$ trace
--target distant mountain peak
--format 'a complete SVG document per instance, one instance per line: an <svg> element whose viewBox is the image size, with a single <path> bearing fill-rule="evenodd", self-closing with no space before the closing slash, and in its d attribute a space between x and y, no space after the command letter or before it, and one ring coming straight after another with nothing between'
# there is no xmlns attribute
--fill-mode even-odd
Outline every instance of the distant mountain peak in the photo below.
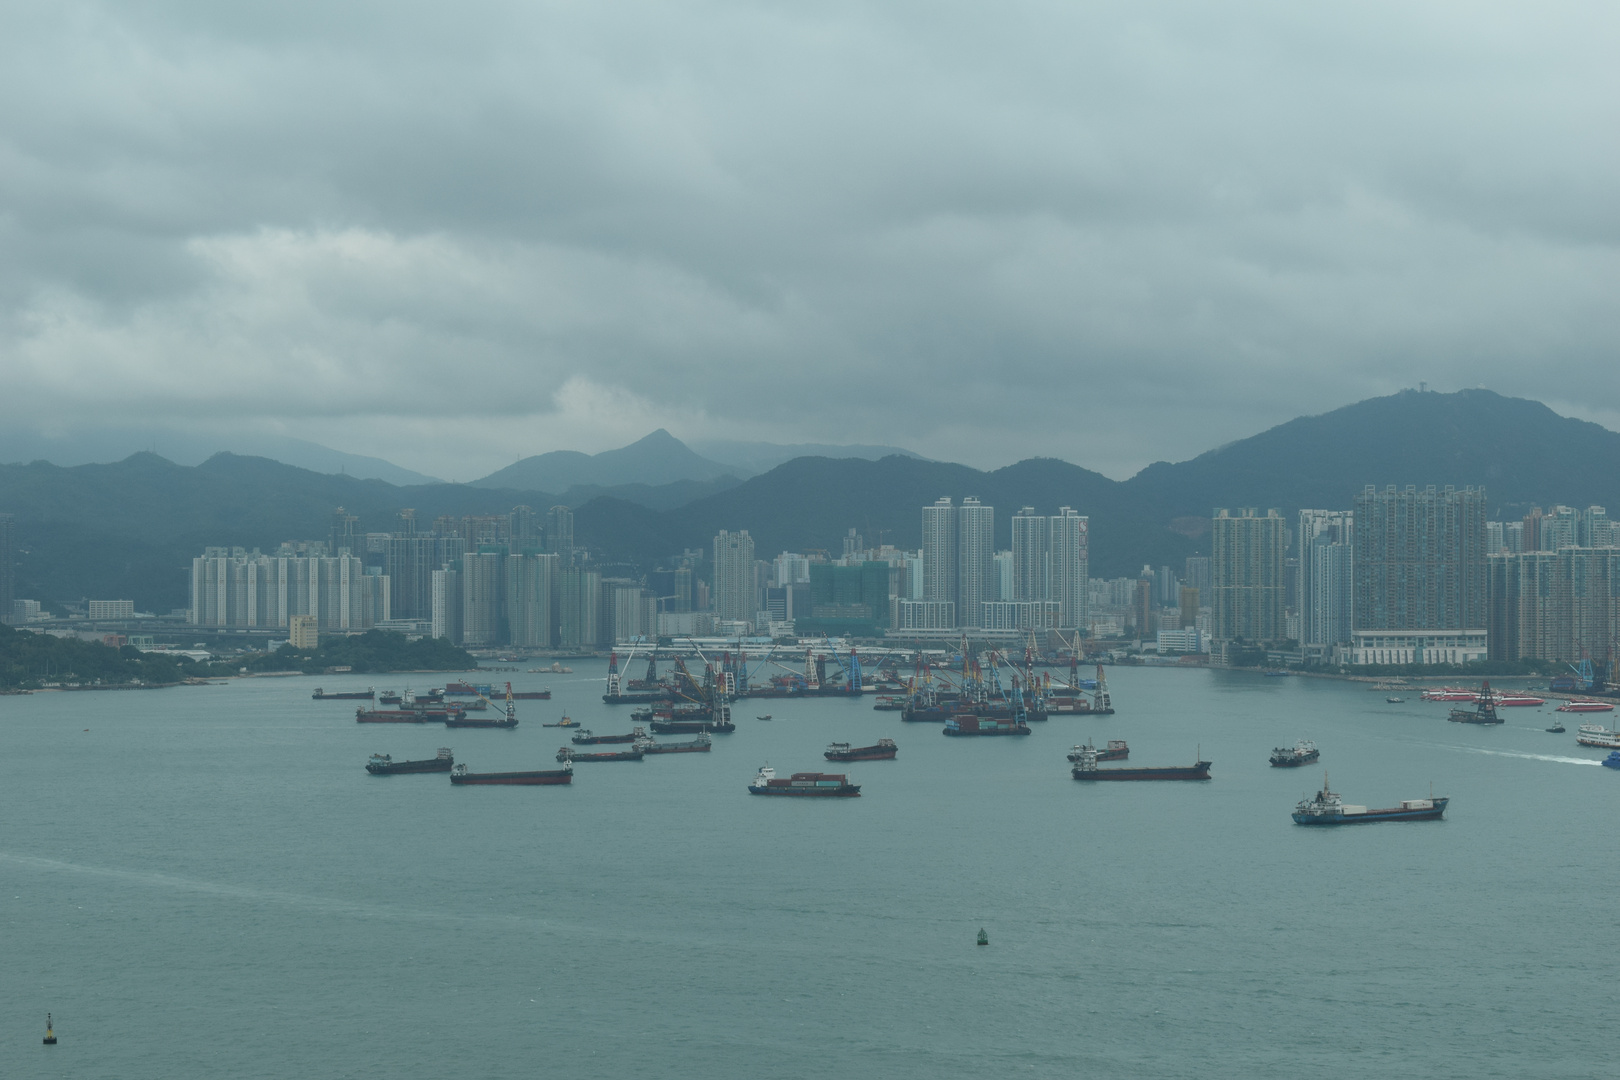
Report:
<svg viewBox="0 0 1620 1080"><path fill-rule="evenodd" d="M472 486L560 493L574 487L615 487L633 484L660 485L684 481L710 481L740 472L736 468L701 456L662 427L627 446L590 455L576 451L562 450L528 457L474 482Z"/></svg>

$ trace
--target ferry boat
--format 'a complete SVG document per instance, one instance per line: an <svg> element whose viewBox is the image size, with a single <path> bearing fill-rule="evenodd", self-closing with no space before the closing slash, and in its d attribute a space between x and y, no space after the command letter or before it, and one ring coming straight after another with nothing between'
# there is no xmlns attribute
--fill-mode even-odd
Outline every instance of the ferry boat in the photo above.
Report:
<svg viewBox="0 0 1620 1080"><path fill-rule="evenodd" d="M1521 693L1497 692L1494 698L1494 704L1498 707L1531 707L1545 704L1546 699L1529 694Z"/></svg>
<svg viewBox="0 0 1620 1080"><path fill-rule="evenodd" d="M949 736L982 736L1027 735L1032 734L1032 729L1025 723L1016 719L1007 719L969 715L953 716L945 721L942 734Z"/></svg>
<svg viewBox="0 0 1620 1080"><path fill-rule="evenodd" d="M1597 748L1614 749L1620 749L1620 732L1614 731L1597 724L1584 724L1579 727L1576 740L1578 744Z"/></svg>
<svg viewBox="0 0 1620 1080"><path fill-rule="evenodd" d="M1573 713L1589 713L1608 712L1614 709L1613 703L1588 700L1570 700L1557 707L1556 712Z"/></svg>
<svg viewBox="0 0 1620 1080"><path fill-rule="evenodd" d="M1404 800L1398 807L1383 809L1370 809L1365 806L1343 804L1339 795L1330 790L1326 776L1324 776L1324 785L1314 798L1300 801L1292 815L1294 822L1303 825L1340 825L1399 820L1436 820L1441 818L1449 802L1448 797Z"/></svg>
<svg viewBox="0 0 1620 1080"><path fill-rule="evenodd" d="M465 764L456 765L450 775L451 783L455 785L508 785L529 786L570 784L572 777L572 765L565 762L562 768L554 770L544 770L486 773L469 773Z"/></svg>
<svg viewBox="0 0 1620 1080"><path fill-rule="evenodd" d="M640 761L644 758L644 751L633 744L630 750L590 752L577 752L567 746L560 748L555 758L560 762L595 762Z"/></svg>
<svg viewBox="0 0 1620 1080"><path fill-rule="evenodd" d="M1123 740L1109 740L1104 749L1099 750L1089 743L1075 745L1068 755L1068 761L1078 763L1086 753L1094 754L1097 761L1122 760L1128 759L1129 753L1127 742Z"/></svg>
<svg viewBox="0 0 1620 1080"><path fill-rule="evenodd" d="M1300 740L1291 748L1275 747L1269 759L1271 767L1296 767L1317 761L1319 757L1319 751L1313 742L1308 740Z"/></svg>
<svg viewBox="0 0 1620 1080"><path fill-rule="evenodd" d="M845 775L814 772L793 773L789 779L778 779L773 768L766 766L760 769L748 787L749 793L757 795L806 797L858 797L861 792L860 786L852 784Z"/></svg>
<svg viewBox="0 0 1620 1080"><path fill-rule="evenodd" d="M847 743L831 743L823 756L829 760L841 761L891 760L897 756L897 745L893 739L882 738L875 745L862 747L852 747Z"/></svg>
<svg viewBox="0 0 1620 1080"><path fill-rule="evenodd" d="M449 772L454 764L452 752L449 747L440 747L434 759L394 762L389 754L373 754L365 770L374 775L387 775L411 773L442 772Z"/></svg>
<svg viewBox="0 0 1620 1080"><path fill-rule="evenodd" d="M622 744L633 743L648 736L644 727L636 726L630 734L597 736L592 733L590 729L581 729L571 737L571 742L577 745Z"/></svg>
<svg viewBox="0 0 1620 1080"><path fill-rule="evenodd" d="M1088 781L1204 780L1210 779L1210 769L1212 762L1200 758L1193 766L1177 767L1136 767L1103 769L1097 768L1098 754L1083 752L1070 771L1074 779Z"/></svg>
<svg viewBox="0 0 1620 1080"><path fill-rule="evenodd" d="M712 745L712 737L706 732L700 732L693 740L682 742L659 743L650 738L639 739L633 748L649 755L702 752L710 752Z"/></svg>

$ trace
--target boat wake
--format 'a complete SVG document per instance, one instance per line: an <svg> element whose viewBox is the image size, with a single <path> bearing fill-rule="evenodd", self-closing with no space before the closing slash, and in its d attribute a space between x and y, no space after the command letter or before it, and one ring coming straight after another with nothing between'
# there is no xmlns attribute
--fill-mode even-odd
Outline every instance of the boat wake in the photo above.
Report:
<svg viewBox="0 0 1620 1080"><path fill-rule="evenodd" d="M1585 758L1577 758L1559 755L1549 755L1487 749L1474 747L1459 747L1468 752L1531 760L1580 765L1601 766L1601 761Z"/></svg>

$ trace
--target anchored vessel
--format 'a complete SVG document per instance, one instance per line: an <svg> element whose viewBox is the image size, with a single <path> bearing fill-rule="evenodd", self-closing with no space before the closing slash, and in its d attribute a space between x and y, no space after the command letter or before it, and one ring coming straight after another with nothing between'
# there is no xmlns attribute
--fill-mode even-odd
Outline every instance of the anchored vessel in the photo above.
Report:
<svg viewBox="0 0 1620 1080"><path fill-rule="evenodd" d="M1199 758L1193 766L1179 767L1136 767L1101 769L1097 767L1098 757L1096 753L1082 750L1070 773L1076 780L1097 781L1196 780L1209 780L1212 762Z"/></svg>
<svg viewBox="0 0 1620 1080"><path fill-rule="evenodd" d="M608 735L598 736L593 734L590 729L582 728L571 737L571 742L577 745L629 744L648 737L644 727L636 726L631 733L622 735Z"/></svg>
<svg viewBox="0 0 1620 1080"><path fill-rule="evenodd" d="M630 750L590 752L577 752L566 746L559 749L555 758L560 762L594 762L639 761L643 760L644 750L634 745Z"/></svg>
<svg viewBox="0 0 1620 1080"><path fill-rule="evenodd" d="M372 700L375 696L375 688L369 688L363 692L341 692L327 693L321 688L316 688L312 694L312 699L317 700Z"/></svg>
<svg viewBox="0 0 1620 1080"><path fill-rule="evenodd" d="M1272 767L1296 767L1317 761L1320 754L1313 741L1300 740L1291 748L1275 747L1269 760Z"/></svg>
<svg viewBox="0 0 1620 1080"><path fill-rule="evenodd" d="M451 681L444 687L442 693L453 696L480 696L487 697L495 692L492 684L471 684L464 681ZM549 700L552 692L548 689L538 691L527 691L517 692L512 696L521 700Z"/></svg>
<svg viewBox="0 0 1620 1080"><path fill-rule="evenodd" d="M1342 802L1339 795L1331 791L1325 773L1323 787L1314 798L1300 801L1292 815L1294 822L1303 825L1338 825L1397 820L1431 820L1441 818L1449 802L1446 797L1403 800L1398 807L1383 809L1370 809L1365 806L1347 805Z"/></svg>
<svg viewBox="0 0 1620 1080"><path fill-rule="evenodd" d="M695 739L683 742L659 743L650 738L638 739L633 748L648 755L701 752L710 752L712 745L712 737L706 732L700 732Z"/></svg>
<svg viewBox="0 0 1620 1080"><path fill-rule="evenodd" d="M973 736L1028 735L1032 733L1031 728L1019 719L963 715L949 717L944 723L943 734L950 736Z"/></svg>
<svg viewBox="0 0 1620 1080"><path fill-rule="evenodd" d="M748 788L750 793L758 795L812 797L854 797L860 795L860 786L851 784L846 775L811 772L793 773L789 779L778 779L773 768L767 766L761 768Z"/></svg>
<svg viewBox="0 0 1620 1080"><path fill-rule="evenodd" d="M1592 713L1613 711L1614 707L1613 703L1587 700L1570 700L1557 707L1556 711L1568 713Z"/></svg>
<svg viewBox="0 0 1620 1080"><path fill-rule="evenodd" d="M374 775L387 775L409 773L449 772L454 764L452 752L449 747L440 747L434 759L394 762L390 755L373 754L365 770Z"/></svg>
<svg viewBox="0 0 1620 1080"><path fill-rule="evenodd" d="M1124 760L1128 759L1129 751L1126 741L1122 740L1109 740L1104 749L1098 750L1089 742L1085 744L1077 744L1068 755L1068 761L1078 763L1084 755L1089 753L1095 755L1096 761Z"/></svg>
<svg viewBox="0 0 1620 1080"><path fill-rule="evenodd" d="M425 723L431 720L445 719L456 714L448 711L433 712L423 709L378 710L361 707L356 710L356 723Z"/></svg>
<svg viewBox="0 0 1620 1080"><path fill-rule="evenodd" d="M572 777L572 765L565 762L561 769L511 772L483 773L469 773L465 764L456 765L450 775L452 785L516 785L525 786L570 784Z"/></svg>
<svg viewBox="0 0 1620 1080"><path fill-rule="evenodd" d="M824 753L826 759L836 761L888 760L896 758L897 752L897 745L893 739L881 738L876 745L861 747L852 747L847 743L832 743Z"/></svg>

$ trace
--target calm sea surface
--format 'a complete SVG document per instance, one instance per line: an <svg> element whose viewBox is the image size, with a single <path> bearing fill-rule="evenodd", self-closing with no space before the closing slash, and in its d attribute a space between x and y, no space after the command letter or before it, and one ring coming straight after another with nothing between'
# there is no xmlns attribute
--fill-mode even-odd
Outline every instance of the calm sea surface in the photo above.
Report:
<svg viewBox="0 0 1620 1080"><path fill-rule="evenodd" d="M443 775L371 777L362 768L373 750L416 759L446 743L474 770L551 767L567 732L539 727L566 711L599 733L629 730L629 711L600 705L602 664L575 663L576 675L513 674L517 688L553 687L553 702L521 702L516 732L355 725L352 703L311 701L312 678L252 679L212 688L0 697L0 1049L0 1077L991 1077L1590 1077L1614 1075L1619 776L1567 736L1544 733L1551 708L1509 710L1501 729L1447 724L1445 704L1395 704L1357 684L1203 671L1110 669L1117 717L1051 719L1026 738L952 739L856 701L744 701L712 753L578 767L571 788L453 788ZM1268 768L1271 747L1313 737L1346 801L1380 806L1433 792L1453 798L1445 821L1319 830L1293 826L1288 813L1322 773ZM758 766L817 770L829 740L868 743L886 735L900 742L899 760L836 766L864 786L863 798L822 802L755 799L744 789ZM1132 764L1190 764L1199 745L1214 765L1212 782L1085 785L1070 779L1065 754L1076 741L1128 738ZM326 687L429 685L430 679L321 678ZM60 1046L40 1046L45 1011L55 1013Z"/></svg>

